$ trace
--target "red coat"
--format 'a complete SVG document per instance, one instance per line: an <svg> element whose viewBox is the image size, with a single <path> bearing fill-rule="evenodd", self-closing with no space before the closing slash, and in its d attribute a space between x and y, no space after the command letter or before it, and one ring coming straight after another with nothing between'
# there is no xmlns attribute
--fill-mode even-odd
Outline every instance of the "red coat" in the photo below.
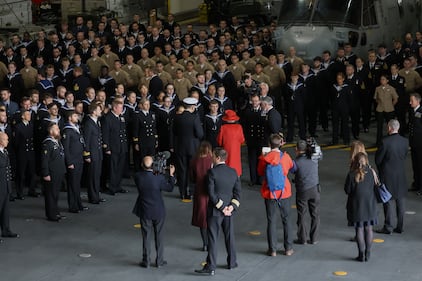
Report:
<svg viewBox="0 0 422 281"><path fill-rule="evenodd" d="M219 133L217 137L217 141L218 145L222 147L227 151L228 155L226 162L227 166L234 168L239 176L242 174L241 153L241 146L245 140L242 127L240 124L234 123L228 123L222 125Z"/></svg>

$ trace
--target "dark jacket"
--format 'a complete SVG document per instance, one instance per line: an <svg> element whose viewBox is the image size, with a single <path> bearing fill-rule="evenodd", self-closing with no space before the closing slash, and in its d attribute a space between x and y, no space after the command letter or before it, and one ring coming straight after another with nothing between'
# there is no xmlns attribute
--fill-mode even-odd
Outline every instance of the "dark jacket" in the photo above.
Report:
<svg viewBox="0 0 422 281"><path fill-rule="evenodd" d="M375 195L374 186L374 178L371 170L368 166L365 171L366 173L362 182L357 183L355 180L355 172L352 171L348 173L345 183L344 190L349 195L351 211L352 213L350 218L352 223L375 221L377 217L377 203Z"/></svg>
<svg viewBox="0 0 422 281"><path fill-rule="evenodd" d="M203 129L201 125L200 119L198 115L185 110L183 113L175 115L173 123L173 132L172 137L171 146L177 154L193 156L199 146L200 142L204 135Z"/></svg>
<svg viewBox="0 0 422 281"><path fill-rule="evenodd" d="M4 152L0 152L0 198L3 197L3 198L8 195L11 191L11 187L10 182L12 178L11 168L9 158L5 149Z"/></svg>
<svg viewBox="0 0 422 281"><path fill-rule="evenodd" d="M381 182L383 182L394 198L399 199L404 197L407 193L407 186L405 164L409 145L407 139L398 134L392 134L384 138L375 156L375 161L378 169Z"/></svg>
<svg viewBox="0 0 422 281"><path fill-rule="evenodd" d="M113 153L126 153L128 149L127 143L126 126L126 119L122 116L117 116L111 111L106 114L103 120L102 127L103 143L103 147L105 151L110 151Z"/></svg>
<svg viewBox="0 0 422 281"><path fill-rule="evenodd" d="M91 161L102 161L103 157L102 148L102 142L101 125L98 119L98 125L94 122L92 118L88 116L85 120L83 124L83 134L85 142L85 146L84 155L85 158L91 158Z"/></svg>
<svg viewBox="0 0 422 281"><path fill-rule="evenodd" d="M421 106L415 111L417 112L410 112L409 115L409 138L410 146L413 148L422 148L422 106Z"/></svg>
<svg viewBox="0 0 422 281"><path fill-rule="evenodd" d="M41 176L43 177L47 176L56 177L62 177L66 172L65 160L63 147L61 143L53 140L50 136L43 141L43 145L41 161Z"/></svg>
<svg viewBox="0 0 422 281"><path fill-rule="evenodd" d="M148 171L144 170L139 172L135 174L134 179L136 185L138 190L138 197L132 212L137 216L142 219L147 220L157 220L165 218L165 208L163 199L160 191L165 191L170 192L173 190L175 182L175 178L171 176L168 180L164 175L154 175L152 171Z"/></svg>
<svg viewBox="0 0 422 281"><path fill-rule="evenodd" d="M240 201L241 185L240 180L235 169L229 167L225 164L218 164L208 171L208 192L209 196L208 209L208 216L225 216L222 212L225 207L232 205L235 211L240 205Z"/></svg>
<svg viewBox="0 0 422 281"><path fill-rule="evenodd" d="M67 167L71 165L79 165L83 164L83 160L84 142L83 136L77 127L67 124L63 130L62 139L62 143L64 148L65 158L65 162Z"/></svg>

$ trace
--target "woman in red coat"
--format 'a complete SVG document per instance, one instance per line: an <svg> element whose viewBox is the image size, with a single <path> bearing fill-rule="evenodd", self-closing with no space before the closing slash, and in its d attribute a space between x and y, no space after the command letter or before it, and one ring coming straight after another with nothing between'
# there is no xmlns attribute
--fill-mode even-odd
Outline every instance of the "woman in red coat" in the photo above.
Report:
<svg viewBox="0 0 422 281"><path fill-rule="evenodd" d="M224 148L227 152L228 156L226 162L227 165L235 169L239 177L242 173L241 156L241 144L245 142L242 126L236 122L240 119L239 118L234 110L226 110L223 118L221 119L226 123L221 126L220 132L217 137L217 141L218 145Z"/></svg>
<svg viewBox="0 0 422 281"><path fill-rule="evenodd" d="M190 167L190 174L192 182L194 182L195 186L194 193L193 202L192 225L200 228L201 237L203 242L203 251L207 251L208 242L207 229L207 218L208 196L206 181L206 176L208 171L211 167L213 162L212 157L212 147L210 143L206 141L202 141L200 145L197 153L195 157L191 160Z"/></svg>

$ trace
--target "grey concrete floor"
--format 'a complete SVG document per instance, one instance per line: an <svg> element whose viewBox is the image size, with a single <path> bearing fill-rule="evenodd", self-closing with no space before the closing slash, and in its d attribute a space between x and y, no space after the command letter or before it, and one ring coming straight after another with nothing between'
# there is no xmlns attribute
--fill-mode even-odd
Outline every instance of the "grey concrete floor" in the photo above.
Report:
<svg viewBox="0 0 422 281"><path fill-rule="evenodd" d="M248 174L244 155L244 170L241 206L235 218L236 243L239 267L232 271L225 269L226 256L222 238L219 246L218 268L214 277L197 276L193 271L200 268L206 256L205 252L200 251L201 241L198 229L190 225L192 209L192 203L183 203L177 198L178 191L164 195L167 209L167 218L165 228L165 257L169 265L159 269L153 267L146 269L137 266L141 258L141 231L133 226L139 221L131 212L137 196L136 189L131 180L125 180L124 184L131 192L112 197L104 195L108 202L100 205L88 205L91 209L78 215L67 213L66 193L61 193L60 207L67 219L57 224L44 220L44 198L31 198L11 203L11 225L13 230L22 236L17 239L6 239L0 246L0 281L76 281L85 280L89 281L158 280L165 281L214 279L212 280L310 280L314 281L325 280L422 280L422 270L420 263L422 248L421 206L422 199L409 191L405 209L416 214L405 214L405 233L391 235L375 234L373 238L384 239L384 243L374 243L371 260L365 264L354 261L357 251L356 244L347 240L354 235L354 229L346 226L345 196L343 186L348 167L348 150L336 148L324 150L324 158L320 166L320 176L322 189L321 202L321 223L320 242L316 245L294 245L295 255L287 257L278 252L277 258L264 255L267 249L265 209L258 187L247 186ZM373 142L374 132L362 136L363 141L369 145ZM295 233L296 212L293 196L291 218ZM407 163L409 184L411 184L410 154ZM336 271L346 271L348 276L340 277L332 274ZM378 205L379 223L383 222L382 206ZM321 143L328 142L329 135L320 134ZM82 252L91 254L90 258L78 257ZM280 243L282 237L281 222L279 222ZM249 235L251 231L261 232L256 236ZM289 152L293 155L293 148L287 148ZM373 164L373 152L370 157Z"/></svg>

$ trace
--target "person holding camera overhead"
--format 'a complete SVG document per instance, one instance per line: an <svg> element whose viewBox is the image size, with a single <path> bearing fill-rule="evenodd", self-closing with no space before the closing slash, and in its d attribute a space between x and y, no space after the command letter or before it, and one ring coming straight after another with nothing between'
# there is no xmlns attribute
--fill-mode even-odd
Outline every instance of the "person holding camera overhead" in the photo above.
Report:
<svg viewBox="0 0 422 281"><path fill-rule="evenodd" d="M294 242L297 244L315 244L318 242L318 238L320 222L320 215L319 211L320 201L320 194L319 175L318 170L320 157L313 157L314 152L311 144L303 140L297 141L296 150L296 157L295 161L297 168L295 175L296 197L296 203L298 215L297 222L297 238ZM311 218L310 240L306 240L307 236L305 216L308 211L308 207Z"/></svg>
<svg viewBox="0 0 422 281"><path fill-rule="evenodd" d="M153 169L153 160L152 156L147 156L143 158L141 171L136 173L134 177L134 180L138 190L138 197L132 212L140 218L141 229L143 241L143 254L142 261L139 265L147 269L150 265L151 253L150 247L152 235L154 235L156 252L155 266L161 267L167 264L163 256L163 237L162 232L166 215L164 203L161 192L162 191L172 192L174 187L175 181L174 175L175 169L173 165L170 165L169 170L169 176L161 174L154 174Z"/></svg>

